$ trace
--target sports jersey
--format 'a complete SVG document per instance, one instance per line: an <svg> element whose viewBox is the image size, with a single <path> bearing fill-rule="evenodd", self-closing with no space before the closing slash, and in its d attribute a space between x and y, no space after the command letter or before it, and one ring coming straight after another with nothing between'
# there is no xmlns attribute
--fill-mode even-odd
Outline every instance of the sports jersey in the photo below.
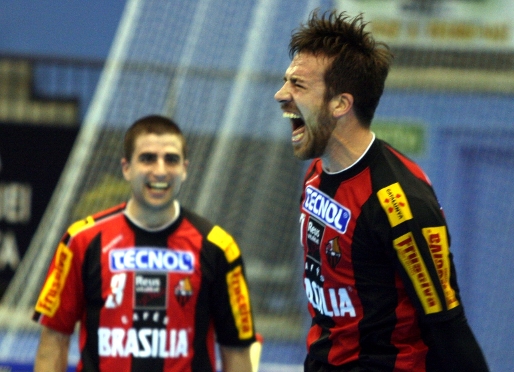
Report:
<svg viewBox="0 0 514 372"><path fill-rule="evenodd" d="M34 320L55 330L68 334L73 332L76 322L80 321L79 345L80 349L80 360L77 371L215 371L215 341L224 346L247 347L255 340L254 327L243 263L239 248L233 238L220 227L181 207L178 219L168 226L156 231L145 230L134 223L123 213L127 205L123 204L89 217L72 225L63 236L50 266L47 278L35 307Z"/></svg>
<svg viewBox="0 0 514 372"><path fill-rule="evenodd" d="M314 159L306 174L301 201L301 240L304 250L304 282L312 324L307 336L308 358L330 366L347 366L347 369L325 369L341 371L428 371L430 343L423 335L424 328L463 315L457 286L454 266L449 249L450 241L444 216L429 180L419 166L379 139L375 139L366 152L353 166L337 173L324 172L321 159Z"/></svg>

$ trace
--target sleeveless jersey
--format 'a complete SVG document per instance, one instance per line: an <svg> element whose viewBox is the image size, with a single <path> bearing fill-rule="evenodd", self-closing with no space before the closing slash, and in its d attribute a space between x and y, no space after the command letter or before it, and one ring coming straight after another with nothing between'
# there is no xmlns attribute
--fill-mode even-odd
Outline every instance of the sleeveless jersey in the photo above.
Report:
<svg viewBox="0 0 514 372"><path fill-rule="evenodd" d="M248 346L255 340L253 321L242 259L237 244L226 231L182 207L177 221L160 231L148 231L135 225L124 215L125 203L74 223L63 236L50 266L47 278L35 308L34 320L57 331L69 334L73 333L76 322L80 322L79 346L81 356L77 371L215 371L215 336L220 345L242 347Z"/></svg>

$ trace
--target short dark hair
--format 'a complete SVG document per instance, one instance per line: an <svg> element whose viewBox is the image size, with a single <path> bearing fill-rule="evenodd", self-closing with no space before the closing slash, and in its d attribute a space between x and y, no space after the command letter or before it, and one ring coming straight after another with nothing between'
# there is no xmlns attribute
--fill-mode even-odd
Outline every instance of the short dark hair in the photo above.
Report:
<svg viewBox="0 0 514 372"><path fill-rule="evenodd" d="M187 158L187 145L186 140L179 126L172 119L159 115L149 115L136 120L129 128L126 132L124 138L124 156L127 161L131 160L134 150L136 139L142 134L152 133L160 135L165 134L173 134L178 135L182 143L184 160Z"/></svg>
<svg viewBox="0 0 514 372"><path fill-rule="evenodd" d="M299 52L310 53L317 56L325 56L334 60L327 68L324 78L326 86L325 98L327 102L337 94L348 93L353 94L355 113L360 122L366 126L370 125L382 94L393 56L386 44L376 42L369 32L363 31L366 25L361 14L352 18L345 12L327 11L320 15L318 8L312 12L308 21L293 32L288 50L292 59Z"/></svg>

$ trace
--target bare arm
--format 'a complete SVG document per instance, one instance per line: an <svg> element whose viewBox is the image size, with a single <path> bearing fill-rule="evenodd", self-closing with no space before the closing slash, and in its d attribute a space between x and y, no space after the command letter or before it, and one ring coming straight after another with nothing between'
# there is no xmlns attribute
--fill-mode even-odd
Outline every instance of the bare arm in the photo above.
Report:
<svg viewBox="0 0 514 372"><path fill-rule="evenodd" d="M250 356L250 348L248 347L244 348L220 346L220 351L222 362L222 372L252 372L252 366Z"/></svg>
<svg viewBox="0 0 514 372"><path fill-rule="evenodd" d="M43 327L40 338L40 340L36 356L34 368L34 372L65 372L67 368L68 353L70 342L70 336L66 334L53 330L47 327Z"/></svg>

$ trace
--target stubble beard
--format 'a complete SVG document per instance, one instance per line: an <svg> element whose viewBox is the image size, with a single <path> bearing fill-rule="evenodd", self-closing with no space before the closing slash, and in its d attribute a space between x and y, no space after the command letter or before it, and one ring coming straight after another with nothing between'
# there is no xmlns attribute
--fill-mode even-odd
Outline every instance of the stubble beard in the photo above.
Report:
<svg viewBox="0 0 514 372"><path fill-rule="evenodd" d="M301 146L293 148L294 154L299 160L307 160L321 157L325 152L328 142L335 127L335 120L331 118L326 109L322 109L317 115L315 125L308 126L306 122L306 131L308 132L309 140L305 147Z"/></svg>

